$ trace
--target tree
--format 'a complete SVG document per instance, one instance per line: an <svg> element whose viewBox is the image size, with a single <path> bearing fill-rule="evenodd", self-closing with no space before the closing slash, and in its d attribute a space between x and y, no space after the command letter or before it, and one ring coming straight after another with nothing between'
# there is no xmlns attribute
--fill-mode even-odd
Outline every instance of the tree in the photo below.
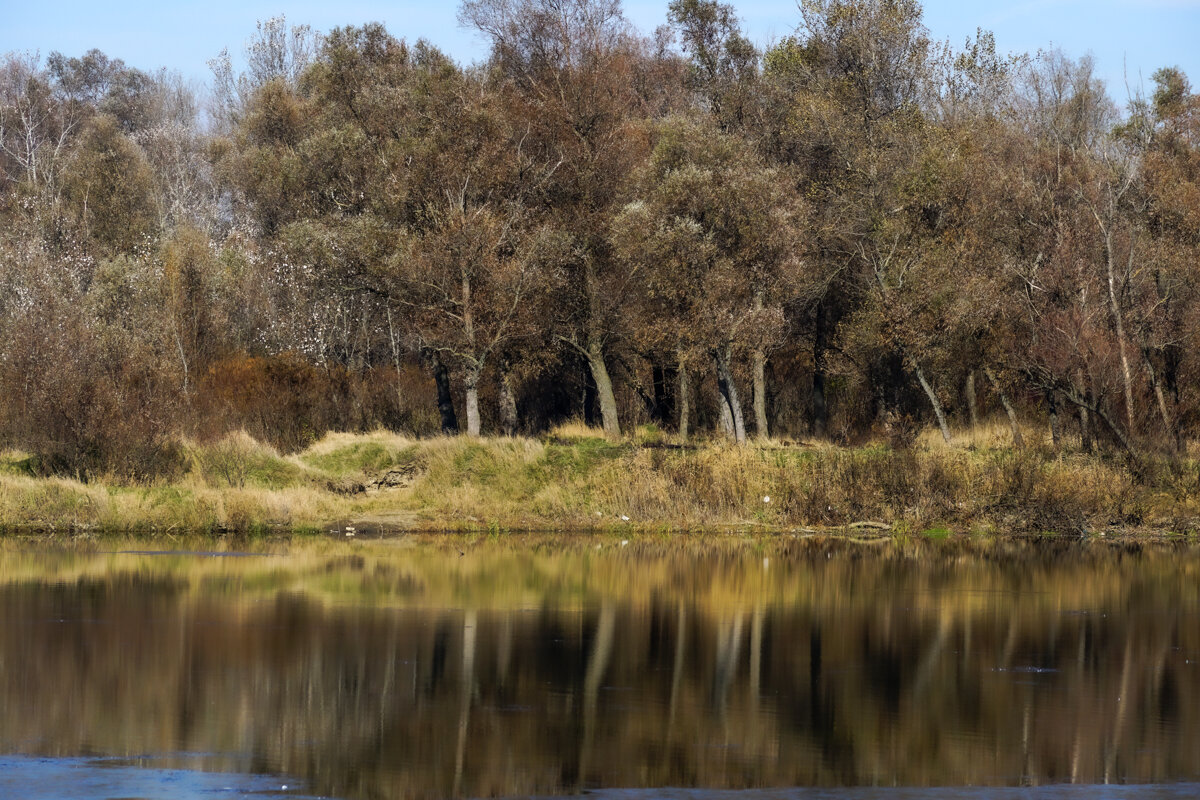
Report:
<svg viewBox="0 0 1200 800"><path fill-rule="evenodd" d="M1150 102L1133 105L1128 126L1144 140L1139 189L1137 226L1143 243L1141 251L1143 284L1132 303L1133 328L1137 331L1138 343L1167 439L1177 451L1182 449L1181 412L1181 371L1186 363L1183 352L1198 332L1196 314L1197 268L1200 252L1200 97L1192 92L1186 76L1176 68L1164 68L1154 73L1156 88Z"/></svg>
<svg viewBox="0 0 1200 800"><path fill-rule="evenodd" d="M401 302L411 309L412 323L427 346L436 351L443 362L456 366L464 376L467 435L480 436L479 384L485 369L509 341L520 336L527 321L527 296L533 292L534 264L529 251L533 245L523 239L518 219L500 217L485 206L468 207L465 202L445 210L443 221L423 235L412 252L401 257L408 263L397 265L400 282L405 285Z"/></svg>
<svg viewBox="0 0 1200 800"><path fill-rule="evenodd" d="M624 325L629 283L611 254L607 235L610 216L623 200L624 181L643 156L644 139L636 125L643 102L632 79L642 48L622 14L617 0L468 0L460 6L459 19L490 37L492 45L491 72L514 129L521 131L519 148L538 164L554 165L547 171L534 173L527 201L573 240L569 279L563 282L569 293L556 305L555 336L587 362L598 397L604 430L612 436L621 432L607 352L616 346Z"/></svg>
<svg viewBox="0 0 1200 800"><path fill-rule="evenodd" d="M759 53L741 31L733 6L712 0L672 0L668 7L668 19L680 34L684 52L690 59L687 83L705 110L713 116L723 130L745 130L756 122L758 95L757 88Z"/></svg>
<svg viewBox="0 0 1200 800"><path fill-rule="evenodd" d="M431 360L445 429L457 427L447 381L450 371L461 375L465 386L467 429L472 436L480 434L479 383L488 365L522 333L532 292L534 263L525 244L537 240L526 230L522 182L537 170L516 144L514 133L477 76L463 72L441 53L421 42L411 48L389 36L380 26L336 30L327 37L320 56L303 79L300 97L276 80L256 92L239 129L256 169L238 169L267 232L279 234L291 261L311 265L326 294L372 295L383 305L393 348L397 321Z"/></svg>
<svg viewBox="0 0 1200 800"><path fill-rule="evenodd" d="M126 66L121 59L112 59L97 49L91 49L80 58L69 58L58 52L51 53L47 60L47 71L51 80L63 102L73 107L84 117L94 113L107 114L116 119L125 134L133 134L151 124L154 116L154 104L157 86L154 78L139 70Z"/></svg>
<svg viewBox="0 0 1200 800"><path fill-rule="evenodd" d="M207 238L199 229L179 228L161 249L161 290L166 322L180 365L182 394L189 397L196 377L219 353L219 332L227 327L221 318L222 304L218 302L219 291L215 284L215 263Z"/></svg>
<svg viewBox="0 0 1200 800"><path fill-rule="evenodd" d="M307 25L288 26L285 15L281 15L257 22L255 35L248 40L245 47L247 70L241 73L235 73L232 59L227 48L207 63L214 76L211 115L219 130L229 130L240 121L251 96L260 88L276 80L292 87L297 86L304 72L320 50L322 37Z"/></svg>
<svg viewBox="0 0 1200 800"><path fill-rule="evenodd" d="M917 2L910 0L807 0L801 3L801 25L796 36L785 39L765 55L765 78L770 96L765 147L771 157L796 168L797 191L811 200L815 211L808 241L820 279L808 305L813 343L812 430L824 434L827 424L826 376L829 350L836 342L844 320L866 301L887 305L893 293L887 282L879 280L894 261L896 218L905 208L898 195L901 177L911 172L920 152L920 139L925 123L921 111L929 45ZM920 371L914 358L888 346L875 348L870 359L852 366L872 384L872 404L878 413L902 400L905 368ZM930 382L916 376L937 411L936 397L926 388Z"/></svg>
<svg viewBox="0 0 1200 800"><path fill-rule="evenodd" d="M0 64L0 178L8 185L25 184L39 192L54 187L69 143L80 122L79 117L56 97L49 79L34 56L8 53Z"/></svg>
<svg viewBox="0 0 1200 800"><path fill-rule="evenodd" d="M151 108L145 125L133 135L149 162L154 178L155 203L160 213L159 226L164 229L180 226L190 226L216 235L221 227L220 196L212 164L207 156L207 141L200 128L199 109L194 90L181 76L163 71L155 76Z"/></svg>
<svg viewBox="0 0 1200 800"><path fill-rule="evenodd" d="M1131 215L1140 155L1111 127L1117 116L1100 82L1093 77L1090 59L1072 60L1057 51L1039 54L1023 72L1018 108L1028 136L1025 156L1016 166L1025 184L1035 189L1035 225L1029 226L1020 268L1029 290L1025 292L1030 344L1014 355L1034 386L1078 408L1084 445L1093 441L1092 424L1101 425L1123 448L1134 452L1139 425L1138 400L1127 319L1137 279L1136 236ZM1113 410L1110 397L1121 396L1124 415Z"/></svg>
<svg viewBox="0 0 1200 800"><path fill-rule="evenodd" d="M633 269L644 273L644 292L659 300L645 324L675 329L667 341L684 354L683 365L701 352L715 364L723 417L729 422L728 431L740 444L746 440L743 412L732 367L735 351L765 352L783 337L783 305L803 285L796 238L800 211L775 170L766 167L740 137L722 133L703 121L677 119L664 123L648 166L640 175L640 200L625 209L614 227L617 250ZM755 411L757 434L765 439L767 428L761 370L756 368Z"/></svg>
<svg viewBox="0 0 1200 800"><path fill-rule="evenodd" d="M103 114L89 121L69 155L69 168L63 177L63 195L66 206L85 237L106 253L130 252L140 245L148 244L150 236L156 232L159 215L154 203L153 178L145 155L137 145L122 132L116 118Z"/></svg>

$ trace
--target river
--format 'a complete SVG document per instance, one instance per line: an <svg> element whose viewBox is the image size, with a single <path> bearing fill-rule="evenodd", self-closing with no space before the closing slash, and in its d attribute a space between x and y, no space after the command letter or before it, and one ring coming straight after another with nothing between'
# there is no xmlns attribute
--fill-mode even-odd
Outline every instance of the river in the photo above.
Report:
<svg viewBox="0 0 1200 800"><path fill-rule="evenodd" d="M325 797L338 799L551 796L768 800L775 798L1168 798L1200 796L1200 548L1183 543L984 539L793 539L495 535L352 541L49 544L11 541L0 550L0 797L61 798Z"/></svg>

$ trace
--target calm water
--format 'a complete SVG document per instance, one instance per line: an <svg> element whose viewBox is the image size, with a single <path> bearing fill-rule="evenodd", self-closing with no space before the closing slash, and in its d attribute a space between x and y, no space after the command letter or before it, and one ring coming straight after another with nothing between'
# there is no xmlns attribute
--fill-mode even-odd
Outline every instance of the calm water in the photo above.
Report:
<svg viewBox="0 0 1200 800"><path fill-rule="evenodd" d="M12 544L0 551L0 797L317 797L356 798L565 795L591 790L597 797L766 800L777 798L1178 798L1200 796L1200 550L1163 544L1141 547L1100 542L831 542L792 540L763 543L578 540L556 547L542 537L440 542L324 542L260 547L245 558L198 552L100 552L32 549Z"/></svg>

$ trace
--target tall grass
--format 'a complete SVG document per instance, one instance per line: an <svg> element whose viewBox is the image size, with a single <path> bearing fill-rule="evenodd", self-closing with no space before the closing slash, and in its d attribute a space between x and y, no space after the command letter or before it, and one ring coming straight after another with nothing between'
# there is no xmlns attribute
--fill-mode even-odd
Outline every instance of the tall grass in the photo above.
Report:
<svg viewBox="0 0 1200 800"><path fill-rule="evenodd" d="M879 442L860 447L766 442L737 447L718 440L683 445L654 430L616 441L576 423L537 438L411 438L384 431L364 435L330 434L302 452L286 457L241 432L211 443L183 442L191 466L180 479L144 484L34 477L28 453L0 453L0 527L10 530L135 532L312 531L349 523L358 528L482 531L549 529L646 531L723 530L825 530L861 526L903 533L948 531L1093 533L1116 529L1190 534L1200 528L1200 468L1194 459L1146 460L1132 467L1119 460L1071 451L1055 451L1029 434L1030 447L1013 449L1006 424L958 435L949 445L921 434L912 447L897 449ZM407 476L402 488L373 489L376 480L393 469Z"/></svg>

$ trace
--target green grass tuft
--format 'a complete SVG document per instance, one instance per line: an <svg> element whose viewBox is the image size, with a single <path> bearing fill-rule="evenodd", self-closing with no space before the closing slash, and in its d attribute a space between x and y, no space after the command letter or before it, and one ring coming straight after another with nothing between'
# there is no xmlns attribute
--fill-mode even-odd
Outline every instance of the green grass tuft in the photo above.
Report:
<svg viewBox="0 0 1200 800"><path fill-rule="evenodd" d="M28 477L36 477L39 472L38 467L39 461L36 456L20 451L7 451L0 453L0 474Z"/></svg>
<svg viewBox="0 0 1200 800"><path fill-rule="evenodd" d="M383 473L390 469L413 464L418 461L419 449L415 444L397 448L378 441L355 442L326 452L307 452L300 455L300 460L306 465L334 477L346 477L358 475Z"/></svg>

